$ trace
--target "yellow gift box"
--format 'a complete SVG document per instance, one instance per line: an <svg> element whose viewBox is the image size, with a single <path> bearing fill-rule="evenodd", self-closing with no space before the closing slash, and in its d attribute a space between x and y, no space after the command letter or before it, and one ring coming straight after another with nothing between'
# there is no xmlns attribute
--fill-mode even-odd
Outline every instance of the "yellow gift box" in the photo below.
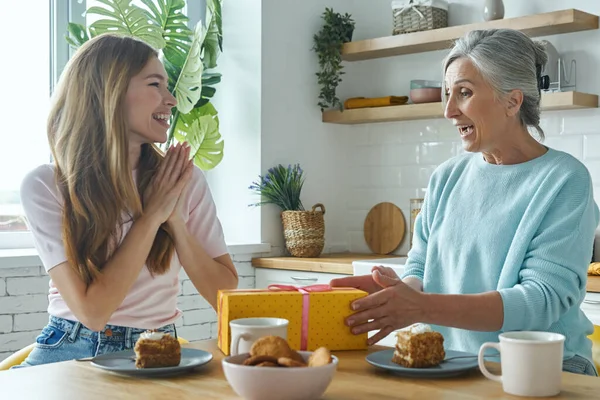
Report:
<svg viewBox="0 0 600 400"><path fill-rule="evenodd" d="M231 338L229 322L239 318L262 317L275 317L289 320L287 341L293 349L312 351L322 346L332 350L351 350L367 348L367 334L354 335L345 323L345 319L353 313L350 307L351 302L368 294L364 291L352 288L331 288L327 285L316 285L301 287L278 285L272 285L267 289L250 289L220 290L218 297L218 346L225 355L229 354Z"/></svg>

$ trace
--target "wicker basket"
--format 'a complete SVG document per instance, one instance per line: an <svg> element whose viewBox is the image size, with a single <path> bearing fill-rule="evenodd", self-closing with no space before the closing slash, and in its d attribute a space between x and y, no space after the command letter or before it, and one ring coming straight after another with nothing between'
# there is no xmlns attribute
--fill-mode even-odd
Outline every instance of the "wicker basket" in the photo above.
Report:
<svg viewBox="0 0 600 400"><path fill-rule="evenodd" d="M318 257L322 252L324 245L324 220L323 216L325 212L323 204L318 203L313 206L312 211L283 211L281 215L283 226L286 247L292 256L299 257ZM316 208L322 209L316 212Z"/></svg>
<svg viewBox="0 0 600 400"><path fill-rule="evenodd" d="M395 35L413 32L430 30L447 27L448 25L448 3L442 0L419 0L399 1L397 0L392 2L392 9L394 26L393 33Z"/></svg>

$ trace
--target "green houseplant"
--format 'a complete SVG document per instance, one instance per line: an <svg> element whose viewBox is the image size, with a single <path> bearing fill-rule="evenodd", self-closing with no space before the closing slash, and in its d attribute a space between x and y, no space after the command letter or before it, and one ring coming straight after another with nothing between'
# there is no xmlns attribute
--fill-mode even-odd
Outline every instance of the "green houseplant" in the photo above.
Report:
<svg viewBox="0 0 600 400"><path fill-rule="evenodd" d="M210 102L216 91L214 85L221 81L221 74L210 71L217 66L217 59L222 49L222 25L221 8L222 0L206 0L206 14L205 21L199 21L193 32L187 26L188 17L183 14L184 0L141 0L143 7L132 4L132 0L97 0L106 7L91 6L85 13L98 15L102 18L92 23L87 30L82 24L69 23L67 41L75 49L91 38L103 33L110 32L127 35L141 39L159 51L167 72L169 89L177 99L178 103L172 114L165 150L175 140L179 142L186 141L190 143L195 165L204 170L210 170L220 163L223 157L224 144L219 131L219 121L216 110Z"/></svg>
<svg viewBox="0 0 600 400"><path fill-rule="evenodd" d="M327 8L321 16L325 23L320 30L313 37L313 50L317 53L320 70L316 73L320 87L319 101L318 104L322 110L329 108L336 108L343 109L343 104L336 94L336 88L342 80L340 76L344 74L342 63L342 47L345 42L351 41L355 23L350 14L342 14L334 12L332 8Z"/></svg>
<svg viewBox="0 0 600 400"><path fill-rule="evenodd" d="M262 201L250 205L257 206L261 206L267 204L273 204L279 207L283 211L304 211L303 205L300 199L301 190L305 179L303 175L303 171L297 163L293 168L290 164L287 168L280 164L277 166L269 169L265 175L260 177L249 186L249 189L262 197Z"/></svg>
<svg viewBox="0 0 600 400"><path fill-rule="evenodd" d="M322 252L324 245L324 219L325 207L319 203L314 205L311 211L306 211L300 199L301 192L305 178L299 164L286 167L280 164L269 169L265 175L261 176L249 186L250 190L261 196L261 201L250 206L260 206L272 203L281 209L281 217L286 248L294 257L318 257Z"/></svg>

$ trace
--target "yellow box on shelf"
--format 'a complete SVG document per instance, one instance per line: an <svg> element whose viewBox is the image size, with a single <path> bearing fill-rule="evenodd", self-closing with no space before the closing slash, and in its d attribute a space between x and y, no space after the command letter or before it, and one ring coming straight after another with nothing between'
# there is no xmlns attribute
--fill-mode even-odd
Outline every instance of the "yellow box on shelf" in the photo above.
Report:
<svg viewBox="0 0 600 400"><path fill-rule="evenodd" d="M323 346L331 350L355 350L367 348L367 334L357 335L352 334L349 327L345 323L345 319L354 312L350 308L351 302L368 294L364 291L350 288L331 288L327 285L316 285L301 287L278 285L271 285L269 289L240 289L219 291L218 300L218 347L228 356L231 339L229 322L236 319L254 317L275 317L289 320L288 333L288 342L293 349L311 351Z"/></svg>

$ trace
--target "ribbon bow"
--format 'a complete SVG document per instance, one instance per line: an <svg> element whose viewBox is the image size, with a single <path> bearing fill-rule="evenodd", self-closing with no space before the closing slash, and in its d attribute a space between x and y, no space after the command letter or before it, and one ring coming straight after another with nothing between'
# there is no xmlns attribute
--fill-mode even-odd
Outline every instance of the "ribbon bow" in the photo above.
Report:
<svg viewBox="0 0 600 400"><path fill-rule="evenodd" d="M410 0L408 4L398 11L397 10L394 14L395 17L401 15L406 12L410 11L414 11L419 15L422 20L426 17L415 7L422 6L428 6L431 0Z"/></svg>
<svg viewBox="0 0 600 400"><path fill-rule="evenodd" d="M270 284L268 287L269 290L274 291L297 291L301 293L308 292L324 292L332 290L330 286L326 284L320 284L310 285L299 287L291 285Z"/></svg>
<svg viewBox="0 0 600 400"><path fill-rule="evenodd" d="M310 292L323 292L332 291L332 288L326 284L318 284L299 287L291 285L272 284L267 287L268 290L273 291L299 291L303 296L302 312L301 333L301 350L306 350L307 348L308 333L309 327L308 325L309 321L309 303L310 301L309 296Z"/></svg>

